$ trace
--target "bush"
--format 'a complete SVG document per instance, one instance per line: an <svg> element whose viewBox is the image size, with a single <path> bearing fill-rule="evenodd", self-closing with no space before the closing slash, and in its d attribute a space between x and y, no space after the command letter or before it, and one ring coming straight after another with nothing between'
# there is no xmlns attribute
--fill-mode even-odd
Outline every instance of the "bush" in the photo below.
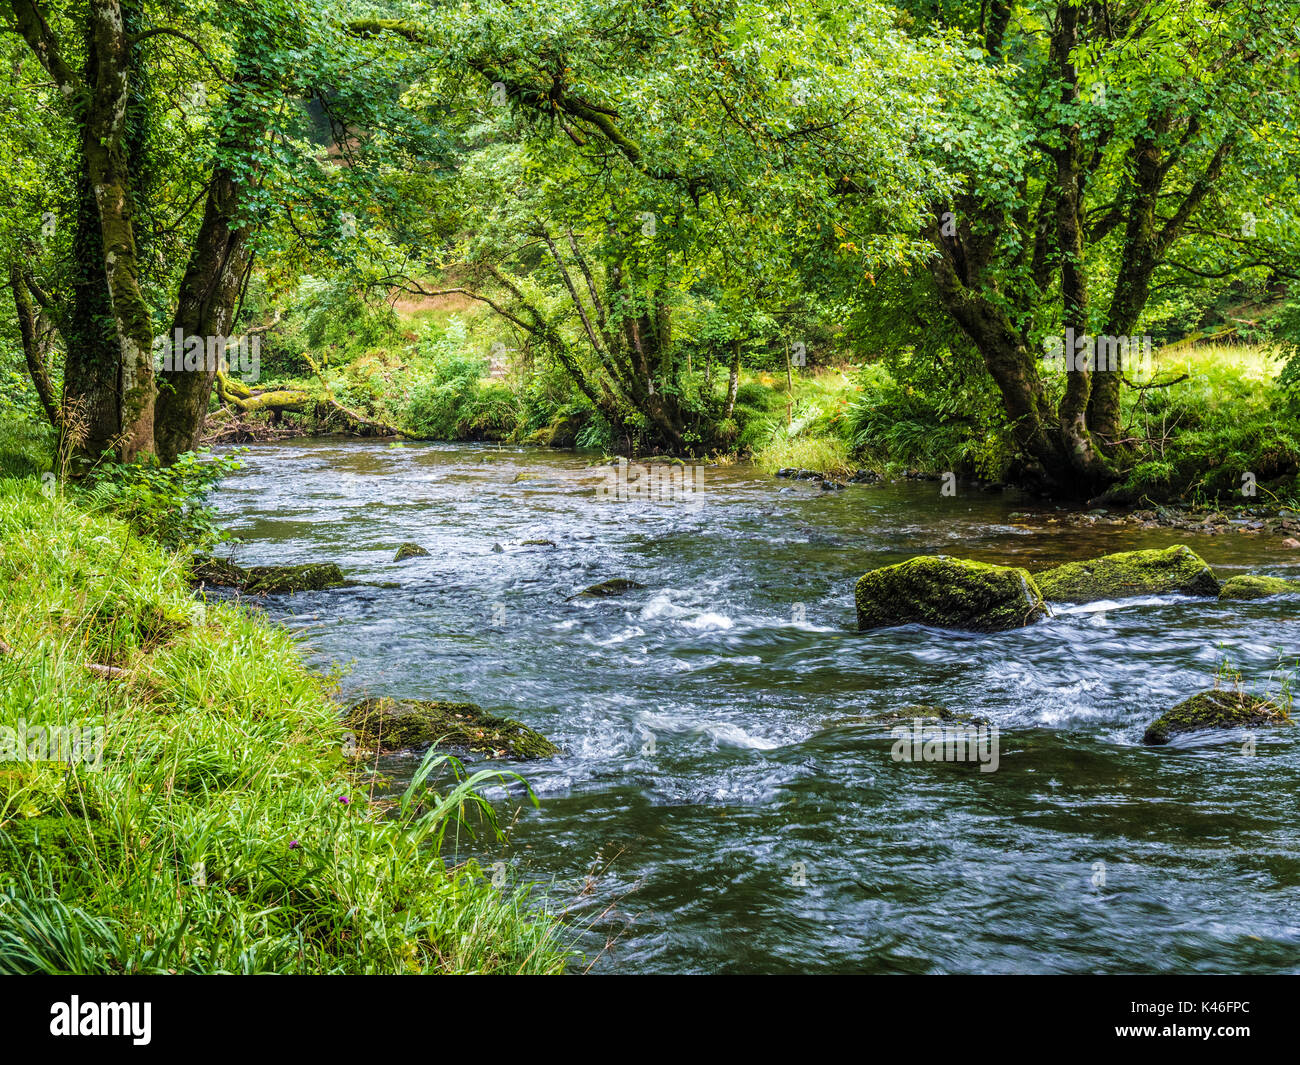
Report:
<svg viewBox="0 0 1300 1065"><path fill-rule="evenodd" d="M488 360L467 349L465 325L459 317L453 315L444 331L427 327L421 342L421 354L427 361L427 369L415 377L408 390L402 416L405 425L417 437L436 440L505 439L516 433L523 422L520 404L509 388L499 382L483 380L488 368Z"/></svg>
<svg viewBox="0 0 1300 1065"><path fill-rule="evenodd" d="M141 536L152 539L170 549L204 550L229 537L216 526L213 511L206 503L207 496L223 477L241 466L234 454L214 458L205 450L182 454L170 468L142 463L132 464L110 463L97 467L91 475L91 481L81 489L84 504L90 509L108 512L122 519Z"/></svg>

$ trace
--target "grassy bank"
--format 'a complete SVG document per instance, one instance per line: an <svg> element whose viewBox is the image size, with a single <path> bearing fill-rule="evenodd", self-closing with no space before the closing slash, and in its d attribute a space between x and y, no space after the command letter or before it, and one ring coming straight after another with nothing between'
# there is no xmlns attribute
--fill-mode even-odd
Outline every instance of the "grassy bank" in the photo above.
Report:
<svg viewBox="0 0 1300 1065"><path fill-rule="evenodd" d="M345 738L324 679L307 670L290 635L249 611L201 602L187 589L180 558L138 538L124 523L42 489L39 480L7 478L0 488L0 725L27 739L26 756L38 755L41 726L103 727L103 762L30 761L6 751L0 767L0 972L143 973L257 973L546 972L564 965L554 920L533 913L522 892L493 889L473 865L450 869L439 855L441 834L457 831L456 810L474 798L466 786L443 796L412 792L405 803L370 801L367 777L345 754ZM11 438L1 457L9 469L32 456Z"/></svg>

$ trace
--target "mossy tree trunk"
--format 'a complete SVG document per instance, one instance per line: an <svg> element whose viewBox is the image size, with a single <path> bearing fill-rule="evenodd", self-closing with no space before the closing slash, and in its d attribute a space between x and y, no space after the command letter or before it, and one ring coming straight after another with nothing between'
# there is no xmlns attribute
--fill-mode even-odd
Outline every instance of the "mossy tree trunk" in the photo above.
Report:
<svg viewBox="0 0 1300 1065"><path fill-rule="evenodd" d="M251 263L250 228L238 223L239 185L232 171L218 166L211 179L204 216L185 273L171 329L173 335L179 330L183 336L228 336L244 278ZM159 460L168 465L179 455L197 447L202 434L217 367L204 362L196 371L174 365L160 374L160 385L155 418L155 434Z"/></svg>
<svg viewBox="0 0 1300 1065"><path fill-rule="evenodd" d="M18 30L61 91L78 131L80 161L97 216L100 241L99 256L87 264L103 276L114 343L112 396L116 419L109 415L108 374L101 351L82 349L78 357L89 372L80 380L74 375L73 387L91 386L79 396L88 407L84 415L95 428L86 435L86 449L102 444L103 429L116 420L112 443L120 460L129 461L155 452L153 425L155 388L152 360L153 327L141 283L126 135L134 51L126 21L138 22L139 3L116 0L88 0L85 28L86 50L85 66L79 74L68 61L40 6L32 0L9 0ZM74 329L68 344L90 342L98 330L85 320L85 334Z"/></svg>
<svg viewBox="0 0 1300 1065"><path fill-rule="evenodd" d="M49 359L52 346L53 328L36 305L21 267L16 261L9 264L9 282L15 305L21 341L28 371L43 409L52 425L59 426L59 410L49 369Z"/></svg>

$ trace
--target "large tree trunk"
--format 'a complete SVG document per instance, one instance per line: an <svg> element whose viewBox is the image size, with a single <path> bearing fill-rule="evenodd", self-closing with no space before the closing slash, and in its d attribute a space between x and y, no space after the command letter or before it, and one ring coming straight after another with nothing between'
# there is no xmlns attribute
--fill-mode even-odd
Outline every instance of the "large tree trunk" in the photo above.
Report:
<svg viewBox="0 0 1300 1065"><path fill-rule="evenodd" d="M71 307L63 333L66 350L62 407L64 415L61 433L72 434L77 446L72 450L83 460L97 461L104 452L114 447L119 430L117 338L103 266L103 240L97 211L88 178L82 175L77 182L76 219L72 250L73 287Z"/></svg>
<svg viewBox="0 0 1300 1065"><path fill-rule="evenodd" d="M81 132L81 147L98 211L103 240L104 264L119 349L118 388L121 427L117 449L119 460L128 462L155 452L153 429L155 393L153 366L153 330L149 308L140 285L130 177L124 137L131 77L131 45L125 29L123 8L119 0L90 0L87 80L90 90Z"/></svg>
<svg viewBox="0 0 1300 1065"><path fill-rule="evenodd" d="M963 285L954 263L955 249L940 236L937 225L932 232L940 253L931 259L930 268L943 306L979 352L1001 396L1015 446L1030 461L1046 492L1064 498L1089 498L1106 485L1113 475L1097 464L1080 468L1078 457L1060 432L1059 412L1055 410L1039 376L1037 358L1007 315L1005 308Z"/></svg>
<svg viewBox="0 0 1300 1065"><path fill-rule="evenodd" d="M1084 179L1080 147L1080 131L1077 121L1061 127L1061 144L1053 151L1057 165L1056 230L1060 264L1064 327L1068 336L1084 337L1088 334L1087 280L1084 259L1082 225ZM1066 389L1058 407L1058 426L1063 449L1082 483L1099 489L1115 478L1095 446L1086 414L1093 377L1089 364L1078 365L1071 352L1067 351ZM1053 50L1061 83L1062 108L1074 108L1078 102L1077 74L1070 55L1077 43L1079 9L1068 1L1059 6L1057 27L1053 40Z"/></svg>
<svg viewBox="0 0 1300 1065"><path fill-rule="evenodd" d="M212 176L204 216L183 280L170 334L173 338L178 330L185 337L228 336L243 279L251 260L248 227L234 228L239 198L239 185L230 170L218 167ZM187 370L175 364L160 374L160 385L154 417L154 432L159 460L164 464L173 463L179 454L196 449L202 434L217 367L204 360L198 370Z"/></svg>

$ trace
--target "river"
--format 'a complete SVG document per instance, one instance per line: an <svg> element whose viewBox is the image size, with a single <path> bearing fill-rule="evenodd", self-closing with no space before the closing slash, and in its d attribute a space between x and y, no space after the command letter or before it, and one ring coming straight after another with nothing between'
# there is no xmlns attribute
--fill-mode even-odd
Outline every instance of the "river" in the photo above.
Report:
<svg viewBox="0 0 1300 1065"><path fill-rule="evenodd" d="M990 637L912 627L857 634L852 586L865 570L928 552L1033 567L1114 551L1189 542L1223 577L1239 571L1300 576L1300 557L1252 536L1053 524L1012 492L940 494L938 483L905 482L820 491L815 483L776 481L747 466L707 467L701 489L686 499L607 501L596 490L606 471L581 454L509 447L314 440L253 446L215 498L222 523L243 540L234 557L245 564L333 560L363 586L266 600L268 613L305 636L313 664L348 667L343 692L468 700L531 725L565 750L554 761L512 764L538 793L540 808L500 797L509 839L479 856L543 888L595 972L869 972L876 973L1295 972L1300 965L1300 745L1293 734L1260 732L1253 756L1238 735L1208 735L1153 749L1140 745L1144 725L1175 702L1208 686L1226 657L1252 690L1277 689L1279 654L1300 654L1295 597L1226 605L1174 596L1070 608L1035 626ZM889 725L871 718L915 703L984 716L999 730L996 772L971 763L896 762ZM587 584L624 577L646 586L617 598L567 600ZM402 541L422 544L431 556L392 563ZM398 779L415 763L396 757L385 768Z"/></svg>

